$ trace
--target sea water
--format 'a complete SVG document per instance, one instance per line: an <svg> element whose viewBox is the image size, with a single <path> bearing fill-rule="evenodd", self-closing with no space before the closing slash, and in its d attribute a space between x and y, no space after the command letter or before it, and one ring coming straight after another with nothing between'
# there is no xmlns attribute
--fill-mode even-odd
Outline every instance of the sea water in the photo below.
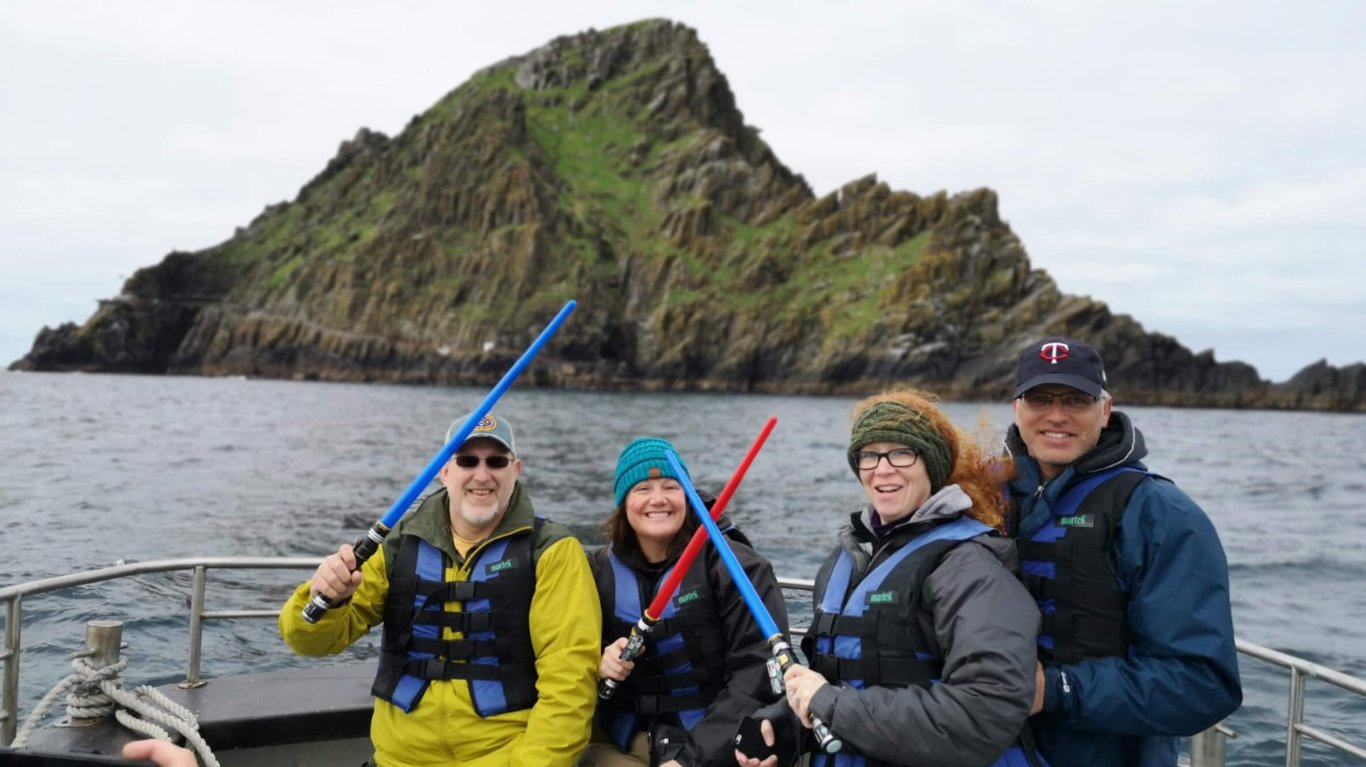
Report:
<svg viewBox="0 0 1366 767"><path fill-rule="evenodd" d="M350 541L387 511L438 451L449 424L481 403L487 390L171 377L0 373L0 586L126 562L194 556L321 556ZM1366 678L1366 558L1361 553L1366 477L1366 417L1336 414L1126 407L1120 381L1116 401L1147 438L1149 468L1174 480L1206 510L1218 530L1229 558L1235 623L1240 638ZM632 394L512 388L495 409L514 423L525 485L539 511L593 542L610 508L616 454L634 436L659 435L674 441L701 490L719 492L770 415L779 422L730 505L731 516L784 576L810 578L833 541L833 532L863 497L844 457L852 398L708 394ZM118 618L126 622L126 685L177 681L185 676L189 575L178 573L140 576L118 585L76 588L24 601L21 714L67 673L88 620ZM1281 669L1241 655L1246 702L1227 724L1239 734L1227 747L1230 765L1270 764L1283 760L1289 675ZM292 656L282 645L273 621L229 620L206 625L203 671L205 677L329 662ZM308 571L211 572L209 610L274 609ZM1310 679L1306 720L1359 745L1366 745L1366 700ZM995 447L1011 416L1008 403L949 403L944 408L957 424ZM1307 742L1303 765L1355 764L1346 756ZM343 659L374 657L374 634ZM793 613L800 614L803 595L793 595Z"/></svg>

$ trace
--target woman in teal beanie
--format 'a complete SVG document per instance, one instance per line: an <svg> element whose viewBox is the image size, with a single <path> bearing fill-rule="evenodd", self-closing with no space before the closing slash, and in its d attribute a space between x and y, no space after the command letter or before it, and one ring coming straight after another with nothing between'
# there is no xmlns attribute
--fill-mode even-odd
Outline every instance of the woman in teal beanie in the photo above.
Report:
<svg viewBox="0 0 1366 767"><path fill-rule="evenodd" d="M734 764L732 736L739 721L773 700L765 666L769 653L766 640L751 617L716 550L708 543L692 564L649 637L644 654L633 662L620 660L629 633L700 525L665 451L677 452L667 440L646 436L628 443L618 458L613 487L615 509L602 528L609 542L590 557L602 605L604 648L598 677L620 683L612 698L599 701L593 741L579 762L585 767L639 766L694 767ZM769 562L753 550L747 539L723 517L719 522L735 554L782 631L787 631L786 607Z"/></svg>

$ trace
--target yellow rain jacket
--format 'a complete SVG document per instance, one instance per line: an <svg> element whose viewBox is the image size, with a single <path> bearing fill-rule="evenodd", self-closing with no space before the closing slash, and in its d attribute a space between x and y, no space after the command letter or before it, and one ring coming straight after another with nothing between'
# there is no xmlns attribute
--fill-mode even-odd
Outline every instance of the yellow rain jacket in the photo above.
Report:
<svg viewBox="0 0 1366 767"><path fill-rule="evenodd" d="M484 718L477 713L465 679L434 680L410 714L377 697L370 727L378 767L430 767L441 764L467 767L570 767L587 743L596 700L596 675L600 654L601 615L596 587L582 545L560 524L545 522L532 546L536 584L529 617L531 639L536 658L537 700L533 707ZM363 582L348 603L327 612L317 624L309 624L300 616L311 595L308 581L300 586L282 608L278 621L283 640L298 654L320 656L339 653L381 622L389 581L389 564L396 556L400 536L417 535L446 553L452 564L445 573L448 581L466 581L480 550L497 539L533 529L534 512L529 498L519 483L510 500L509 509L492 534L464 558L457 555L452 541L446 490L435 492L397 525L374 556L362 566ZM447 627L443 638L462 638ZM459 603L447 603L446 610L458 610Z"/></svg>

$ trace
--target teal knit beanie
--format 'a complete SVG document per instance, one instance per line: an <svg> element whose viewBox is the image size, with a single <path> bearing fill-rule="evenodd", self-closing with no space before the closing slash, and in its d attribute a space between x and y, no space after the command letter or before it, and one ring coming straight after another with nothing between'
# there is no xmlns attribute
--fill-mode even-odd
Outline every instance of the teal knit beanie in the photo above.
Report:
<svg viewBox="0 0 1366 767"><path fill-rule="evenodd" d="M859 414L852 427L847 457L851 468L858 476L857 455L866 445L879 442L901 443L916 451L925 465L931 484L931 493L938 492L946 483L951 470L951 451L945 438L933 424L928 417L897 401L885 400L874 403Z"/></svg>
<svg viewBox="0 0 1366 767"><path fill-rule="evenodd" d="M671 443L661 438L646 437L635 439L625 447L619 457L615 473L614 483L615 503L619 507L631 487L646 479L665 477L679 479L666 457L665 450L677 452ZM690 478L686 465L679 455L678 460L684 472Z"/></svg>

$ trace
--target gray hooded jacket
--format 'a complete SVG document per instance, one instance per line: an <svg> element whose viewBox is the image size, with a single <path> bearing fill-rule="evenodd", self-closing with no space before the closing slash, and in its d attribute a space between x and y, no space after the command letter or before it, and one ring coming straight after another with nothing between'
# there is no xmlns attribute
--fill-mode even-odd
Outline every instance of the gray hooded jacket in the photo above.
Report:
<svg viewBox="0 0 1366 767"><path fill-rule="evenodd" d="M919 618L921 631L943 660L942 680L928 688L870 687L862 690L831 685L819 689L810 706L844 742L867 756L871 765L925 765L974 767L991 764L1016 742L1033 700L1039 615L1031 597L1012 572L1017 566L1015 548L1010 540L985 534L953 547L925 580ZM914 514L900 523L874 532L872 508L863 508L840 533L841 546L855 554L857 573L865 573L894 551L937 527L958 518L972 503L957 485L948 485L926 501ZM772 720L781 731L797 721L784 700L757 714Z"/></svg>

